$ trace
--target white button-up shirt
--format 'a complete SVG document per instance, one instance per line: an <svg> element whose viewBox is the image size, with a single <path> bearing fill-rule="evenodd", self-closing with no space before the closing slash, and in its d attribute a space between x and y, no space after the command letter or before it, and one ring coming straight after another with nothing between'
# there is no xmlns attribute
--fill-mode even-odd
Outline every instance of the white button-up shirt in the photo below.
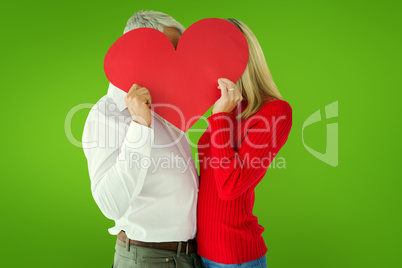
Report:
<svg viewBox="0 0 402 268"><path fill-rule="evenodd" d="M84 152L87 159L93 197L102 212L106 217L115 221L115 226L109 229L109 233L115 235L124 230L130 239L149 242L186 241L195 237L196 233L196 211L199 181L198 174L191 153L191 148L185 134L177 128L152 111L152 122L149 128L133 121L127 108L124 98L127 93L110 84L107 94L98 101L91 110L85 123L82 140Z"/></svg>

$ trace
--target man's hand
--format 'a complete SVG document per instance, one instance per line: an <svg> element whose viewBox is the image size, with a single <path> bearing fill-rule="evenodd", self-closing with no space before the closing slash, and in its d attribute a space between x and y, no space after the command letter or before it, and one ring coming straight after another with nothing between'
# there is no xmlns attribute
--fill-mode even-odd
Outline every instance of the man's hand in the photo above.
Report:
<svg viewBox="0 0 402 268"><path fill-rule="evenodd" d="M129 91L124 99L133 120L134 121L145 126L150 127L152 118L150 110L151 104L151 96L148 90L144 87L142 87L136 84L133 84Z"/></svg>
<svg viewBox="0 0 402 268"><path fill-rule="evenodd" d="M221 96L215 103L212 112L212 114L223 112L229 113L235 108L237 104L243 100L243 98L236 84L231 81L230 80L225 78L220 78L222 79L218 79L219 86L217 87L221 89Z"/></svg>

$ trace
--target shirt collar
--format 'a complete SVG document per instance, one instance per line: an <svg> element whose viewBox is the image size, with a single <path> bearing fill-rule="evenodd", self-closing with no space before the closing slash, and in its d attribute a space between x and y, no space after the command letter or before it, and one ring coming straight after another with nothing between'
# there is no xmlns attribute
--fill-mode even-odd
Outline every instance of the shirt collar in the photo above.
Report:
<svg viewBox="0 0 402 268"><path fill-rule="evenodd" d="M124 98L127 94L126 92L115 86L111 83L109 83L109 86L107 94L112 98L120 112L127 108Z"/></svg>

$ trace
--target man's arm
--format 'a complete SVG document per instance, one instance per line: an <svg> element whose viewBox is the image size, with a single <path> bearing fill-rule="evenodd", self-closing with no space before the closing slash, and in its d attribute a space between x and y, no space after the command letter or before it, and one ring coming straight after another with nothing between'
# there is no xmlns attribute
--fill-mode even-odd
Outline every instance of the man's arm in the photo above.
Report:
<svg viewBox="0 0 402 268"><path fill-rule="evenodd" d="M92 193L95 201L104 215L110 219L117 220L123 216L132 201L141 191L147 171L148 166L143 166L137 164L141 161L134 162L134 160L143 157L150 157L151 147L153 142L154 134L153 129L147 127L135 122L131 122L125 136L118 132L115 128L111 127L110 121L107 125L103 121L87 120L84 131L83 142L97 142L98 145L90 148L84 148L84 152L87 158ZM115 146L109 146L109 141L114 141ZM108 133L108 139L106 139L106 133ZM103 145L102 141L107 141ZM118 137L115 136L117 132Z"/></svg>
<svg viewBox="0 0 402 268"><path fill-rule="evenodd" d="M84 127L83 142L88 145L95 141L96 146L84 148L84 152L87 158L92 192L95 201L105 216L110 219L117 220L122 217L135 197L139 194L142 188L149 165L143 166L138 159L146 158L150 159L151 149L154 138L154 131L150 128L151 122L151 115L150 111L151 99L148 89L134 84L124 99L133 121L131 121L125 136L115 128L118 119L115 115L107 119L106 115L99 114L97 117L90 113L89 117Z"/></svg>

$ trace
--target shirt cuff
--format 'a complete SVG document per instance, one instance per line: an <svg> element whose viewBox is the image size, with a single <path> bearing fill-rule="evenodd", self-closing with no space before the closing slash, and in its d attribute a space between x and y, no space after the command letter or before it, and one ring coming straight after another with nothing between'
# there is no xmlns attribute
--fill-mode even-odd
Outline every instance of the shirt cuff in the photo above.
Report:
<svg viewBox="0 0 402 268"><path fill-rule="evenodd" d="M154 143L154 129L143 125L133 121L131 121L131 122L128 129L126 134L125 141L124 141L127 149L132 149L137 150L144 147L150 147L155 144Z"/></svg>

